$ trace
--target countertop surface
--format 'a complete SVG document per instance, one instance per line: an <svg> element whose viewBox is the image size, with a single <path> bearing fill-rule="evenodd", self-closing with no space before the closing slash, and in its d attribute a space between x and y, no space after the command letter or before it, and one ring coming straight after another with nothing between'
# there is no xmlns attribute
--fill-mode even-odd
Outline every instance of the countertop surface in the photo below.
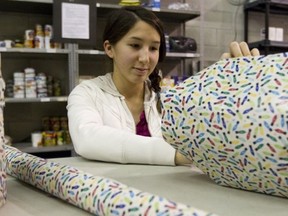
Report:
<svg viewBox="0 0 288 216"><path fill-rule="evenodd" d="M197 169L186 166L163 166L141 165L107 163L95 161L91 161L78 157L64 158L50 159L48 160L58 162L64 165L69 165L96 176L100 176L113 179L136 189L156 195L164 197L173 201L189 205L207 212L212 212L224 216L255 216L259 215L288 216L288 199L251 192L220 186L215 183ZM0 210L0 216L44 216L48 215L61 216L91 215L91 214L62 200L31 186L12 177L8 177L8 198L6 203Z"/></svg>

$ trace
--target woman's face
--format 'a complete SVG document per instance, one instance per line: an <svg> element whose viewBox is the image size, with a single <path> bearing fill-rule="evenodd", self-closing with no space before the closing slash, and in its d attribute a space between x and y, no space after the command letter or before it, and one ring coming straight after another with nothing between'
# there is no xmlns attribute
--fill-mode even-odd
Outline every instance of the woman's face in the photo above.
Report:
<svg viewBox="0 0 288 216"><path fill-rule="evenodd" d="M105 50L109 57L113 59L113 66L114 70L113 78L124 82L128 84L139 84L144 82L152 72L156 66L159 59L160 37L159 32L150 25L142 21L138 21L130 31L119 41L113 46L109 45L109 41L105 41L104 44Z"/></svg>

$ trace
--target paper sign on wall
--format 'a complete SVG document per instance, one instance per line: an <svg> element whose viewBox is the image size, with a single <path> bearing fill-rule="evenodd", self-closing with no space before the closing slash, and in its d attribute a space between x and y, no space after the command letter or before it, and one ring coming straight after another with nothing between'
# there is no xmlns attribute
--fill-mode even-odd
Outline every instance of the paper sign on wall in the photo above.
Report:
<svg viewBox="0 0 288 216"><path fill-rule="evenodd" d="M55 41L59 42L70 43L85 44L96 45L96 0L58 0L53 2L53 21Z"/></svg>

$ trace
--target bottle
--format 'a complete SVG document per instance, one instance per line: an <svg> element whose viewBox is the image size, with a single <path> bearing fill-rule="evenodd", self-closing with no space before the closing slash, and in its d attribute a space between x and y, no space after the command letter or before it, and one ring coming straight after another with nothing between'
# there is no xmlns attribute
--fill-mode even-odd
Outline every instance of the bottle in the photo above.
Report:
<svg viewBox="0 0 288 216"><path fill-rule="evenodd" d="M37 24L35 29L36 31L35 35L34 44L35 48L44 48L44 32L42 26L39 24Z"/></svg>

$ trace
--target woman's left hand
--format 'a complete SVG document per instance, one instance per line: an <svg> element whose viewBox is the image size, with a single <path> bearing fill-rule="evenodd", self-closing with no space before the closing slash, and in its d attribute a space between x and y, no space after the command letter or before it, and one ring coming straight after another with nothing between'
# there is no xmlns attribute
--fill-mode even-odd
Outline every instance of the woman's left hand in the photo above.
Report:
<svg viewBox="0 0 288 216"><path fill-rule="evenodd" d="M233 42L231 42L229 47L230 51L230 53L223 53L221 57L221 59L228 58L238 57L247 56L257 56L261 54L257 48L252 48L254 49L250 50L247 43L245 42L241 42L239 43L235 41Z"/></svg>

